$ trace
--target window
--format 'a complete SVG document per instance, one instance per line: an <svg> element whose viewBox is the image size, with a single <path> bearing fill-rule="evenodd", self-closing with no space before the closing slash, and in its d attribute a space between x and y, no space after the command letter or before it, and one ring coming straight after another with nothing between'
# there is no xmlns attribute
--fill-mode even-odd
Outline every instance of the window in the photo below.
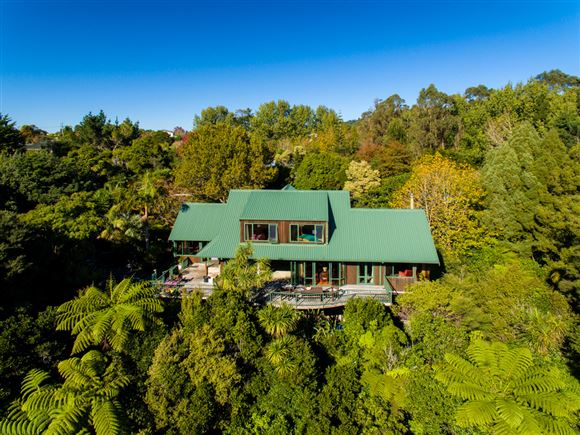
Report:
<svg viewBox="0 0 580 435"><path fill-rule="evenodd" d="M305 243L324 243L324 224L290 224L290 242Z"/></svg>
<svg viewBox="0 0 580 435"><path fill-rule="evenodd" d="M244 226L244 241L278 243L278 224L258 223L246 223Z"/></svg>
<svg viewBox="0 0 580 435"><path fill-rule="evenodd" d="M373 264L371 263L361 263L358 267L358 283L361 284L373 284L374 281L373 276Z"/></svg>
<svg viewBox="0 0 580 435"><path fill-rule="evenodd" d="M178 241L175 248L175 254L180 255L193 255L197 253L202 247L202 242L192 241Z"/></svg>

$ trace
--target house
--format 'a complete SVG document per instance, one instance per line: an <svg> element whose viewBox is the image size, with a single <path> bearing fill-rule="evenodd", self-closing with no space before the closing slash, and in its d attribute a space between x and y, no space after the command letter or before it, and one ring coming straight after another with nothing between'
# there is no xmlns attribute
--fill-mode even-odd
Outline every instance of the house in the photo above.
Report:
<svg viewBox="0 0 580 435"><path fill-rule="evenodd" d="M205 259L213 259L214 266L234 257L236 250L240 245L251 241L254 258L268 258L275 277L287 279L292 285L321 288L340 288L360 291L379 288L400 291L420 277L428 278L432 268L440 264L424 211L419 209L373 209L351 208L349 191L302 191L289 186L281 190L231 190L226 203L183 203L169 238L173 244L174 254L179 260L188 259L192 264Z"/></svg>

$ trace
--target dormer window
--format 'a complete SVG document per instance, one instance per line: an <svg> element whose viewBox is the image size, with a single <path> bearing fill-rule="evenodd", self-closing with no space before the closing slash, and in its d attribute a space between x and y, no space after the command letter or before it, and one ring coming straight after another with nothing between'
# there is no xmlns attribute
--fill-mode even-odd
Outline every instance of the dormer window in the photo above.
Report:
<svg viewBox="0 0 580 435"><path fill-rule="evenodd" d="M297 243L315 243L320 244L324 243L324 224L290 224L290 242Z"/></svg>
<svg viewBox="0 0 580 435"><path fill-rule="evenodd" d="M246 223L244 226L244 241L261 242L278 243L278 225L270 223Z"/></svg>

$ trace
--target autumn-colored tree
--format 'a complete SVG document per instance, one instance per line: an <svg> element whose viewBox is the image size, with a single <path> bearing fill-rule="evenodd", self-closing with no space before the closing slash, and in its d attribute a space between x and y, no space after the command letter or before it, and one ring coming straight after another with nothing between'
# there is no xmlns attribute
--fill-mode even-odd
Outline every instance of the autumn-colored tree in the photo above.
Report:
<svg viewBox="0 0 580 435"><path fill-rule="evenodd" d="M479 224L479 212L484 196L484 191L481 186L479 173L470 167L456 163L443 157L439 153L422 158L413 169L411 178L400 190L395 193L392 205L395 207L408 208L412 194L415 207L424 209L428 219L434 239L439 247L452 256L459 257L467 253L470 249L480 247L485 243L484 230Z"/></svg>

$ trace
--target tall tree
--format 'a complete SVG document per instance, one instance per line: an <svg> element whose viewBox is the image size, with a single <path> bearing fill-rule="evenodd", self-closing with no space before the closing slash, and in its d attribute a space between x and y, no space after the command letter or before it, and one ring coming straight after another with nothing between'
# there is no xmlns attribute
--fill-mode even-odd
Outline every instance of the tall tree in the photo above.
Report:
<svg viewBox="0 0 580 435"><path fill-rule="evenodd" d="M180 161L176 170L176 183L189 190L196 199L215 201L225 201L230 189L245 188L263 188L275 176L275 168L271 165L272 157L270 150L262 141L250 135L241 127L235 127L221 123L221 124L201 126L190 135L188 140L182 147Z"/></svg>
<svg viewBox="0 0 580 435"><path fill-rule="evenodd" d="M295 168L294 177L294 184L296 188L304 190L336 190L342 188L346 179L346 168L348 164L348 160L334 153L324 152L319 153L308 153L302 160L299 166Z"/></svg>
<svg viewBox="0 0 580 435"><path fill-rule="evenodd" d="M459 258L471 249L481 246L485 243L483 230L479 223L479 212L484 196L484 192L481 186L480 177L477 171L465 165L460 165L437 154L433 156L425 156L413 169L411 177L403 187L395 193L393 200L393 206L403 208L409 207L412 194L415 207L424 209L436 243L449 254Z"/></svg>
<svg viewBox="0 0 580 435"><path fill-rule="evenodd" d="M25 139L19 130L15 127L15 123L11 121L8 115L2 115L0 112L0 153L12 154L17 152L21 152L25 150Z"/></svg>
<svg viewBox="0 0 580 435"><path fill-rule="evenodd" d="M440 91L432 84L430 86L420 91L416 106L413 107L414 114L413 123L410 132L418 154L420 154L425 150L442 150L456 145L456 137L459 131L459 120L454 97L446 94Z"/></svg>

